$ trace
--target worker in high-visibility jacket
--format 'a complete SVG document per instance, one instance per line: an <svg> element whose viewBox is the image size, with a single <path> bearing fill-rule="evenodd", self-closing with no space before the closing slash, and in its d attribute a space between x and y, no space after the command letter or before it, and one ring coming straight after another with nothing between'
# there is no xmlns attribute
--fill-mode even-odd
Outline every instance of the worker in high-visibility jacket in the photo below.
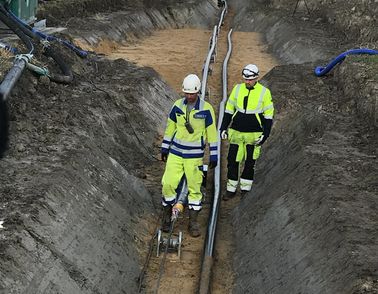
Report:
<svg viewBox="0 0 378 294"><path fill-rule="evenodd" d="M221 127L221 138L229 140L227 183L227 190L225 194L222 198L226 201L234 197L239 183L242 197L246 193L251 190L254 177L254 169L255 163L260 155L261 145L266 141L270 134L272 126L274 112L274 108L271 95L270 90L258 82L259 72L258 67L253 64L247 64L242 71L243 83L235 85L229 97L227 102ZM244 161L244 170L240 176L240 163Z"/></svg>
<svg viewBox="0 0 378 294"><path fill-rule="evenodd" d="M189 218L189 232L191 236L196 237L200 236L200 230L197 220L198 214L202 207L201 200L202 200L201 185L203 178L203 160L205 149L205 141L207 140L210 146L210 159L209 168L213 168L217 165L218 157L218 152L217 148L218 140L218 136L214 111L212 106L207 102L199 98L199 93L201 85L199 77L191 73L183 80L182 89L185 97L176 101L173 106L169 114L161 150L162 160L167 162L164 174L162 180L162 203L164 210L162 231L169 231L171 223L171 207L175 204L176 196L176 189L183 175L185 174L189 193L188 196Z"/></svg>

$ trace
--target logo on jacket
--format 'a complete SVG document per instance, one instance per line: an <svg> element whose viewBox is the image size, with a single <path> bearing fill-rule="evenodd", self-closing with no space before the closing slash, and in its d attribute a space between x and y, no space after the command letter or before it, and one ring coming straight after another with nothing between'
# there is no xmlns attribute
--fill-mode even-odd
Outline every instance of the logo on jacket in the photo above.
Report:
<svg viewBox="0 0 378 294"><path fill-rule="evenodd" d="M205 119L206 118L206 114L196 113L196 115L195 113L193 117L199 119Z"/></svg>

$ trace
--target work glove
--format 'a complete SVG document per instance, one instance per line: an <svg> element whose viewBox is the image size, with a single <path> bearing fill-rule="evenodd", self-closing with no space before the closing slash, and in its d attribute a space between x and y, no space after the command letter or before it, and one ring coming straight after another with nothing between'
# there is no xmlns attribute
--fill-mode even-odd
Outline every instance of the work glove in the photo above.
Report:
<svg viewBox="0 0 378 294"><path fill-rule="evenodd" d="M225 140L228 139L228 135L227 130L222 130L221 133L221 139Z"/></svg>
<svg viewBox="0 0 378 294"><path fill-rule="evenodd" d="M261 135L254 143L255 145L260 146L266 141L267 137L266 135Z"/></svg>
<svg viewBox="0 0 378 294"><path fill-rule="evenodd" d="M177 203L172 207L172 211L171 220L172 221L178 218L179 214L183 212L184 211L184 207L182 203Z"/></svg>
<svg viewBox="0 0 378 294"><path fill-rule="evenodd" d="M168 157L168 153L161 153L161 160L164 162L166 162Z"/></svg>
<svg viewBox="0 0 378 294"><path fill-rule="evenodd" d="M217 161L210 161L208 166L209 166L210 169L214 169L217 165Z"/></svg>

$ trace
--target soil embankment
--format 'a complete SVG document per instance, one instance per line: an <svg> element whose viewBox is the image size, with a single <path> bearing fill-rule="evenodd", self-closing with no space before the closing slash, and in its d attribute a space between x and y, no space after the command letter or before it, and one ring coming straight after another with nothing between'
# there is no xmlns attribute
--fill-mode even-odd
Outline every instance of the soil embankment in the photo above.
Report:
<svg viewBox="0 0 378 294"><path fill-rule="evenodd" d="M158 76L151 68L141 68L121 59L112 61L94 56L84 61L77 58L67 49L60 48L66 60L73 67L75 82L67 86L52 83L26 72L14 90L9 101L10 123L10 145L6 156L0 163L2 172L1 187L0 213L4 228L0 230L1 238L1 292L8 293L137 293L137 279L145 250L145 240L149 238L158 217L153 198L159 199L158 195L152 197L141 179L148 177L143 168L158 160L159 147L155 145L159 138L166 119L166 112L170 107L176 95ZM116 14L98 14L87 19L69 19L75 25L66 32L76 38L75 32L80 32L84 43L87 36L93 44L109 33L109 39L118 42L129 33L135 36L148 35L155 29L183 24L191 17L201 19L201 13L205 11L209 15L216 8L207 1L203 1L197 8L192 3L177 10L155 7L128 12L130 18L124 18L124 27L110 20ZM55 0L45 5L57 5L66 14L67 6ZM137 17L139 12L139 21L127 23L129 19ZM93 39L89 30L91 21L97 25L92 27ZM101 1L92 1L92 5L100 7ZM150 181L156 186L159 181L154 178ZM212 17L204 19L204 23L211 21Z"/></svg>
<svg viewBox="0 0 378 294"><path fill-rule="evenodd" d="M107 53L129 54L128 61L94 56L83 62L66 49L60 49L74 71L75 81L70 85L59 85L25 72L8 102L10 117L10 145L5 158L0 161L0 221L4 221L0 234L0 293L137 293L137 279L148 240L156 226L160 194L160 178L163 166L159 161L159 145L167 113L177 95L181 79L190 71L200 73L206 47L199 47L217 17L216 1L147 1L109 0L66 1L50 0L41 6L41 14L51 19L51 24L68 27L65 35L84 47ZM257 165L256 181L252 191L241 201L237 198L222 205L216 253L219 267L214 271L214 293L287 293L378 293L377 169L378 79L377 57L351 56L325 77L315 77L312 69L347 49L363 45L376 49L376 1L307 0L311 12L307 13L302 1L296 13L292 13L295 4L280 0L254 1L232 0L230 4L234 12L234 51L230 65L230 86L239 80L241 65L256 62L265 74L261 82L271 89L277 110L272 135L264 145L263 154ZM214 72L209 81L213 106L220 100L220 67L214 67ZM198 46L197 56L182 54L187 36ZM256 59L267 50L282 64L269 71L274 64L266 58ZM146 59L149 52L145 46L162 46L153 54L160 58ZM186 37L167 38L161 28L173 35L179 27ZM175 282L187 277L171 272ZM183 248L190 258L190 248ZM262 39L254 31L261 33Z"/></svg>
<svg viewBox="0 0 378 294"><path fill-rule="evenodd" d="M350 39L341 38L342 32L329 29L330 24L305 13L305 7L301 7L297 15L292 15L289 6L278 1L272 1L268 4L245 7L235 19L236 26L246 30L257 30L263 32L271 50L285 63L308 63L301 65L284 65L276 68L263 79L271 88L277 108L275 123L271 137L265 146L264 154L259 161L255 188L239 205L234 214L234 225L240 229L236 232L237 245L234 265L236 273L235 293L378 293L377 278L377 196L377 163L376 100L378 96L376 86L378 65L376 57L356 56L348 57L345 62L325 77L319 78L312 74L315 66L327 63L331 55L335 56L347 49L355 48L362 40L350 34ZM340 3L343 12L354 3ZM369 24L360 22L358 27Z"/></svg>

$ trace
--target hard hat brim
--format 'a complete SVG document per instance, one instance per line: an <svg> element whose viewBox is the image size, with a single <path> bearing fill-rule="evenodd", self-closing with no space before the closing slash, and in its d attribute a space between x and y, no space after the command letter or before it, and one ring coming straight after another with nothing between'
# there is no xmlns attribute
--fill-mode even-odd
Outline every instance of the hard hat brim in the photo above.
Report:
<svg viewBox="0 0 378 294"><path fill-rule="evenodd" d="M186 90L184 91L183 89L183 93L192 94L200 92L198 91L194 91Z"/></svg>

